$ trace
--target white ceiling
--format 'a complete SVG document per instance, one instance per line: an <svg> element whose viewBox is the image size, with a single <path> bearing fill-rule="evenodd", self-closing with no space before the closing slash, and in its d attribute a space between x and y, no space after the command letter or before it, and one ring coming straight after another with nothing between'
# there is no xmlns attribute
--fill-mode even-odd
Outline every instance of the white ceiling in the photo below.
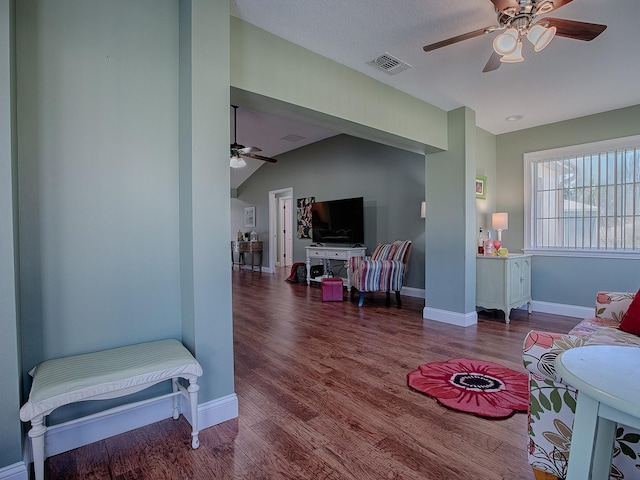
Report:
<svg viewBox="0 0 640 480"><path fill-rule="evenodd" d="M527 41L523 47L524 63L503 64L497 71L481 73L492 52L492 40L496 34L483 35L427 53L421 47L451 37L496 24L496 12L490 0L296 0L231 0L231 11L234 16L447 111L466 106L476 111L476 124L494 135L633 105L640 104L640 56L637 24L640 19L638 0L574 0L546 16L608 25L607 29L590 43L557 36L544 51L536 53ZM266 156L276 155L303 145L282 142L271 151L271 141L295 132L297 123L282 119L279 132L270 120L241 127L241 108L238 113L238 143L260 147ZM388 53L413 67L392 76L365 63L384 53ZM304 137L321 139L336 133L304 126ZM516 122L506 122L506 117L517 114L524 117ZM249 135L241 140L241 128ZM252 111L255 121L262 115Z"/></svg>

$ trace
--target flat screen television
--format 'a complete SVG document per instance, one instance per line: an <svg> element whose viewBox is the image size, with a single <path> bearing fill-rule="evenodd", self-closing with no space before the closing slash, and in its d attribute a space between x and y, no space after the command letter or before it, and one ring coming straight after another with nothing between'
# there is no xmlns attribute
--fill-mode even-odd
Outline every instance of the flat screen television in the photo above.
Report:
<svg viewBox="0 0 640 480"><path fill-rule="evenodd" d="M320 243L324 244L328 243L349 244L364 244L364 214L363 197L357 197L355 198L343 199L320 202L314 202L312 205L312 239L314 243Z"/></svg>

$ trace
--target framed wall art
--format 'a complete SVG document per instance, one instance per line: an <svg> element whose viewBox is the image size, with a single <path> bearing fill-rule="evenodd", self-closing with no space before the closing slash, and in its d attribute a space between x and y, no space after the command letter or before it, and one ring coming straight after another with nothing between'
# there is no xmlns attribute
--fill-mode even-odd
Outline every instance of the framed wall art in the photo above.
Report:
<svg viewBox="0 0 640 480"><path fill-rule="evenodd" d="M252 228L256 226L255 213L255 206L251 206L249 207L245 207L244 210L244 227L250 227Z"/></svg>
<svg viewBox="0 0 640 480"><path fill-rule="evenodd" d="M486 199L486 176L478 175L476 175L475 186L475 188L476 198L481 199Z"/></svg>
<svg viewBox="0 0 640 480"><path fill-rule="evenodd" d="M297 238L302 239L306 239L311 238L312 218L311 209L316 197L307 197L303 198L297 199Z"/></svg>

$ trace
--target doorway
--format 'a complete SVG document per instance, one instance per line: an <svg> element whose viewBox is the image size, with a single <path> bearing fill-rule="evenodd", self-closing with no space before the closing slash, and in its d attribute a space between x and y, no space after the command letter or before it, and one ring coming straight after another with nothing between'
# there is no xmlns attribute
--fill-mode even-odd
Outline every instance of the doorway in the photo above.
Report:
<svg viewBox="0 0 640 480"><path fill-rule="evenodd" d="M293 188L290 187L269 192L269 237L271 241L269 243L269 265L277 267L290 267L293 263L293 218L294 214L293 199Z"/></svg>

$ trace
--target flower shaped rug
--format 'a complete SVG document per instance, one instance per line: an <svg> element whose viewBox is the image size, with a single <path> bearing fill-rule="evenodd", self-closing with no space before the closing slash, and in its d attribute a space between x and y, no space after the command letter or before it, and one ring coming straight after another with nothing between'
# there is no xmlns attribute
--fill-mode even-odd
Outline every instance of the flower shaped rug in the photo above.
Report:
<svg viewBox="0 0 640 480"><path fill-rule="evenodd" d="M507 368L501 365L485 361L460 358L442 362L436 362L420 365L418 369L407 374L409 387L434 398L442 405L448 408L489 418L498 419L508 418L516 412L527 412L529 401L527 375Z"/></svg>

